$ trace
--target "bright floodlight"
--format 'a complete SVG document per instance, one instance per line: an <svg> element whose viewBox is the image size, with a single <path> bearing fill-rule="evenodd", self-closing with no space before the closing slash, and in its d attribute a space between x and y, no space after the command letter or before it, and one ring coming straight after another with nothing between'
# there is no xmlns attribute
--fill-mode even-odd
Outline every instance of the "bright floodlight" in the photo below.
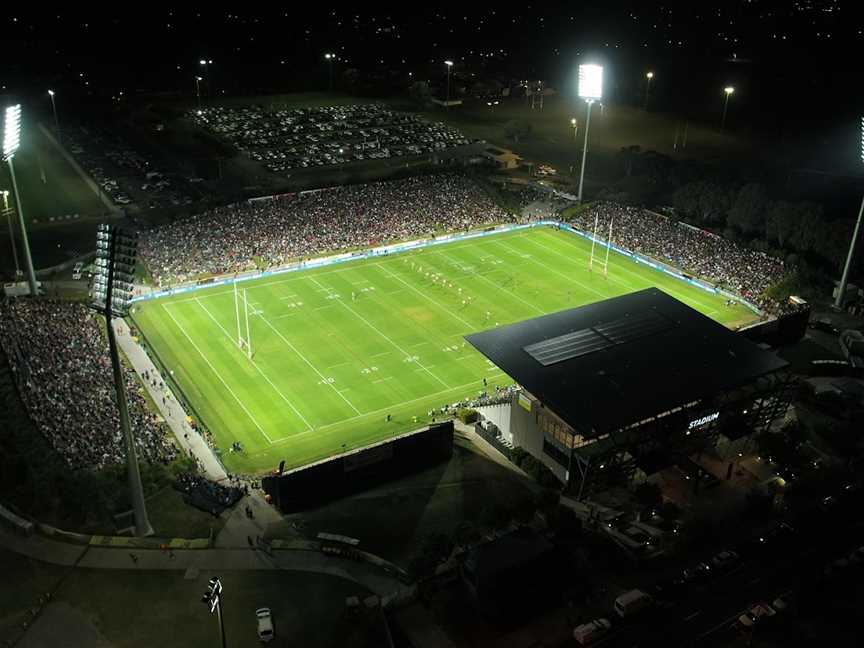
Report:
<svg viewBox="0 0 864 648"><path fill-rule="evenodd" d="M444 63L449 67L454 65L453 61L451 60L445 60Z"/></svg>
<svg viewBox="0 0 864 648"><path fill-rule="evenodd" d="M49 95L53 97L55 94L53 90L49 89L48 92Z"/></svg>
<svg viewBox="0 0 864 648"><path fill-rule="evenodd" d="M571 125L575 126L577 122L578 121L574 118L571 118Z"/></svg>
<svg viewBox="0 0 864 648"><path fill-rule="evenodd" d="M325 59L331 59L333 56L334 55L330 53L326 53L325 55Z"/></svg>
<svg viewBox="0 0 864 648"><path fill-rule="evenodd" d="M5 112L4 131L3 154L4 161L12 158L19 147L20 141L20 131L21 109L20 103L12 106L7 107Z"/></svg>
<svg viewBox="0 0 864 648"><path fill-rule="evenodd" d="M654 75L654 73L650 71L646 74L647 79L652 79Z"/></svg>
<svg viewBox="0 0 864 648"><path fill-rule="evenodd" d="M731 86L727 86L729 87L724 88L724 92L728 95L730 95L735 92L735 88Z"/></svg>
<svg viewBox="0 0 864 648"><path fill-rule="evenodd" d="M579 65L579 76L578 93L581 98L591 101L602 99L602 76L603 70L602 66L591 64Z"/></svg>

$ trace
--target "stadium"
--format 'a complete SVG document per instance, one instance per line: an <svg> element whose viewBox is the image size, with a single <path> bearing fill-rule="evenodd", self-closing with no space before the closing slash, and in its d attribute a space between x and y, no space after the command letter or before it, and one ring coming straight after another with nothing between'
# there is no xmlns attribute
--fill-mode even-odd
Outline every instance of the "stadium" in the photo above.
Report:
<svg viewBox="0 0 864 648"><path fill-rule="evenodd" d="M370 247L362 244L393 238L374 221L351 241L361 249L327 255L334 247L331 242L290 263L248 271L232 257L234 272L187 281L191 273L154 242L185 235L182 230L145 236L142 246L152 272L163 263L167 271L161 288L136 296L130 312L131 325L166 379L182 397L190 417L208 432L229 472L263 474L282 462L289 470L357 450L450 417L460 408L508 398L515 387L513 378L466 343L464 336L655 286L725 326L737 328L760 319L759 308L738 296L615 243L617 220L630 230L639 212L606 204L587 209L576 226L557 220L514 222L464 177L446 174L408 181L442 197L456 185L472 210L461 231L430 231L428 223L440 223L450 215L420 204L403 206L416 215L400 228L426 236ZM399 212L403 180L285 197L240 207L268 231L270 216L335 210L336 219L357 194L387 195L397 205L378 204L378 208ZM592 218L612 233L612 244L578 227ZM217 253L208 260L216 271L227 269ZM647 226L658 216L645 214Z"/></svg>

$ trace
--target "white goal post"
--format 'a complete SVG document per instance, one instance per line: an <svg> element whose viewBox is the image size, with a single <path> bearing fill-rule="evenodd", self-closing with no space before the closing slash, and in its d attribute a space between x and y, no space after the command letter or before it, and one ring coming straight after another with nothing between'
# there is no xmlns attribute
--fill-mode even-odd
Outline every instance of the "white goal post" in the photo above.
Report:
<svg viewBox="0 0 864 648"><path fill-rule="evenodd" d="M245 350L246 355L251 361L252 357L252 351L251 330L249 326L249 319L247 291L243 290L241 299L237 289L236 281L233 286L235 309L237 328L237 344L238 348L241 352ZM243 311L244 315L243 320L245 324L245 338L244 336L243 327L241 327L240 306L242 300Z"/></svg>
<svg viewBox="0 0 864 648"><path fill-rule="evenodd" d="M602 264L604 276L608 277L608 263L611 249L612 241L613 220L610 219L609 228L606 244L606 251L604 260L602 262L599 256L596 257L598 266ZM591 252L589 260L589 271L593 271L593 267L595 259L595 251L599 226L599 214L595 218L595 225L592 237L592 241Z"/></svg>

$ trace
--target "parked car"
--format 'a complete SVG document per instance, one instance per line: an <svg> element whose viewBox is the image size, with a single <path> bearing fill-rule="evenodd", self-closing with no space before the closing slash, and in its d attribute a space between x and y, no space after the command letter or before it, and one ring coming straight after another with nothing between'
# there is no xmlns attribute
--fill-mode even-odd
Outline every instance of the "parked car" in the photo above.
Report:
<svg viewBox="0 0 864 648"><path fill-rule="evenodd" d="M256 610L257 626L257 631L260 642L264 643L268 643L274 639L274 629L271 612L270 608L260 608Z"/></svg>
<svg viewBox="0 0 864 648"><path fill-rule="evenodd" d="M615 612L622 618L634 615L652 606L653 600L650 595L639 589L635 589L624 593L615 599L614 606Z"/></svg>
<svg viewBox="0 0 864 648"><path fill-rule="evenodd" d="M722 570L730 569L738 563L740 559L739 555L737 552L730 550L724 550L712 557L711 562L715 568Z"/></svg>
<svg viewBox="0 0 864 648"><path fill-rule="evenodd" d="M738 621L740 625L746 628L753 628L761 619L772 617L776 615L776 611L772 607L765 603L757 603L751 607L738 617Z"/></svg>
<svg viewBox="0 0 864 648"><path fill-rule="evenodd" d="M610 631L611 626L610 622L604 618L599 618L588 623L577 626L574 630L573 634L574 638L579 644L584 646L593 643Z"/></svg>

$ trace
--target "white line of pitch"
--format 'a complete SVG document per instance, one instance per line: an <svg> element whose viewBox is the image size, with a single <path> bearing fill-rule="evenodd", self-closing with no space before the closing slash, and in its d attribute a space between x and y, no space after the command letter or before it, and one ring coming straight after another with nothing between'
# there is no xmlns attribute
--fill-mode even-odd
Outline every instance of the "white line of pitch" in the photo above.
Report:
<svg viewBox="0 0 864 648"><path fill-rule="evenodd" d="M325 376L274 326L265 318L263 314L259 314L260 319L272 329L277 335L287 345L321 378L324 383L329 385L334 391L337 394L359 415L360 411L337 389L333 383L329 382Z"/></svg>
<svg viewBox="0 0 864 648"><path fill-rule="evenodd" d="M542 315L546 315L546 312L542 310L535 305L519 297L515 292L508 290L485 277L483 273L477 273L470 275L473 277L477 277L485 281L498 290L506 292ZM453 260L448 256L442 252L433 251L433 254L441 256L453 263Z"/></svg>
<svg viewBox="0 0 864 648"><path fill-rule="evenodd" d="M276 392L288 405L295 414L302 420L310 431L314 428L309 422L279 389L255 362L251 358L249 360L252 365L271 386ZM233 341L229 332L223 327L202 302L198 301L198 305L202 308L213 321L225 334L232 343L233 347Z"/></svg>
<svg viewBox="0 0 864 648"><path fill-rule="evenodd" d="M473 385L478 385L479 378L469 383L426 395L406 401L388 406L362 414L321 426L312 431L317 433L332 427L352 422L360 419L390 411L424 400L445 394L465 389ZM311 431L305 431L278 439L271 445L277 445L294 440L298 437L307 435ZM497 369L497 367L491 367L501 376L506 377L506 374ZM265 452L249 455L253 458L267 453ZM486 377L492 380L498 376L494 375Z"/></svg>
<svg viewBox="0 0 864 648"><path fill-rule="evenodd" d="M365 318L345 303L345 301L340 299L339 303L361 320L393 346L407 358L412 356L402 348L389 337L381 331ZM417 365L445 387L450 388L448 384L442 380L423 365L419 360L415 361ZM310 277L310 280L322 288L326 288L314 277Z"/></svg>
<svg viewBox="0 0 864 648"><path fill-rule="evenodd" d="M432 298L416 289L396 274L385 268L383 265L377 263L372 265L379 268L389 276L396 279L420 295L438 306L452 316L460 321L464 324L469 327L469 330L476 330L477 326L471 324L454 313L448 308L444 306Z"/></svg>
<svg viewBox="0 0 864 648"><path fill-rule="evenodd" d="M204 360L244 411L267 440L272 444L273 442L236 394L225 381L209 360L198 347L182 326L168 309L165 304L161 304L163 308L176 325L181 331Z"/></svg>

